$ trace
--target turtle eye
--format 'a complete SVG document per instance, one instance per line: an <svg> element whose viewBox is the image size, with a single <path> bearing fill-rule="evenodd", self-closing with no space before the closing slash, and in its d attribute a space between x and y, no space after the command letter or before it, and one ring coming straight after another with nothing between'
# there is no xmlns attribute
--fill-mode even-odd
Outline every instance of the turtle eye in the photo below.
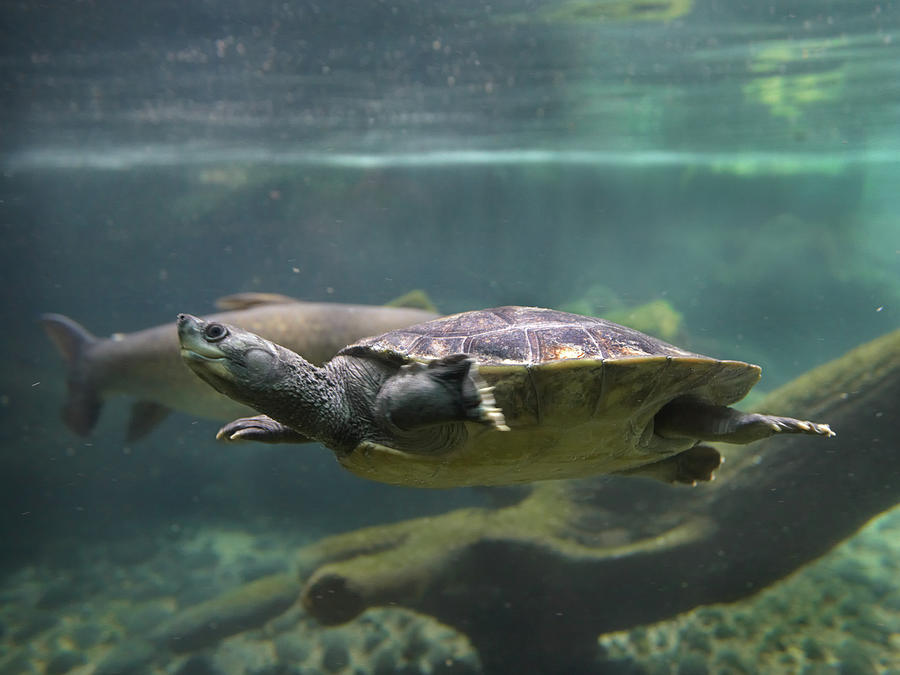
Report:
<svg viewBox="0 0 900 675"><path fill-rule="evenodd" d="M228 334L226 327L218 323L209 323L204 330L204 335L208 342L216 342L225 338Z"/></svg>

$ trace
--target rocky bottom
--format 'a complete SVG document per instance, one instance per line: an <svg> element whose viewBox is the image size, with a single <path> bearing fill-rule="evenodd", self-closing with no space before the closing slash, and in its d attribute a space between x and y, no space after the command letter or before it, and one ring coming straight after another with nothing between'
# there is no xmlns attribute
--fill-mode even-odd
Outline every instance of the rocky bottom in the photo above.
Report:
<svg viewBox="0 0 900 675"><path fill-rule="evenodd" d="M480 673L480 660L466 637L428 617L400 608L372 609L351 623L337 627L323 627L306 614L296 601L301 587L289 568L302 541L283 534L254 535L227 529L199 528L193 532L164 532L155 537L108 545L73 548L68 564L28 565L6 578L0 591L0 675L46 674L51 675L175 674L180 675L300 675L358 673ZM233 635L243 621L249 628ZM232 635L219 640L222 629Z"/></svg>
<svg viewBox="0 0 900 675"><path fill-rule="evenodd" d="M112 544L80 545L76 542L47 556L48 562L20 568L0 581L0 675L46 674L51 675L173 674L178 675L278 675L390 673L481 673L480 660L465 636L431 618L402 608L371 609L344 627L322 627L295 602L300 588L292 565L303 538L282 532L257 534L208 526L172 529ZM701 608L661 623L598 638L606 656L597 662L597 673L664 674L801 673L805 674L900 673L900 508L870 523L859 535L785 581L742 602Z"/></svg>
<svg viewBox="0 0 900 675"><path fill-rule="evenodd" d="M598 642L607 653L608 672L650 675L730 675L764 673L815 675L900 675L900 507L870 522L861 532L819 560L777 584L742 602L702 607L658 624L601 636Z"/></svg>

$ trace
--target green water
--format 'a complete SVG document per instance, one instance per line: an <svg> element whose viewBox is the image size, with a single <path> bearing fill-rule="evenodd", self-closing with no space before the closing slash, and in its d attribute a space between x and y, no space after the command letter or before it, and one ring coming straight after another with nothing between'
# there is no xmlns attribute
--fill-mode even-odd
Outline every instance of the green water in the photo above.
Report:
<svg viewBox="0 0 900 675"><path fill-rule="evenodd" d="M679 323L668 339L692 351L761 364L760 394L900 326L900 10L891 2L530 2L267 3L235 0L221 3L4 3L0 43L0 213L4 366L0 371L0 524L5 613L0 616L0 672L46 672L52 651L77 651L88 669L136 629L113 628L106 641L75 648L62 629L80 601L94 618L113 605L90 561L103 558L102 579L128 574L132 588L163 577L164 596L184 607L245 579L234 550L278 568L295 547L325 534L473 505L505 504L518 496L482 490L420 491L367 483L340 470L324 447L224 447L213 440L217 424L176 412L139 445L122 442L128 401L110 401L92 438L69 433L56 414L66 395L64 365L35 322L41 312L64 312L100 336L172 322L177 312L209 313L218 297L241 291L277 292L307 300L378 304L421 288L444 314L513 303L608 315L662 300ZM812 672L888 672L899 667L893 549L874 554L856 539L842 554L869 571L851 575L858 603L883 608L878 639L832 623L842 645ZM647 672L693 647L660 647L643 662L634 639L605 638L607 647L619 641L617 670L598 661L597 672ZM217 552L216 585L180 577L181 555L208 537ZM766 667L801 673L800 660L777 660L778 648L749 630L740 635L767 654ZM186 661L156 655L139 672L180 672ZM83 593L40 604L53 578ZM177 546L164 566L138 544ZM285 660L282 671L236 665L234 672L307 672ZM328 640L317 633L304 644L323 651ZM280 541L259 554L257 536Z"/></svg>

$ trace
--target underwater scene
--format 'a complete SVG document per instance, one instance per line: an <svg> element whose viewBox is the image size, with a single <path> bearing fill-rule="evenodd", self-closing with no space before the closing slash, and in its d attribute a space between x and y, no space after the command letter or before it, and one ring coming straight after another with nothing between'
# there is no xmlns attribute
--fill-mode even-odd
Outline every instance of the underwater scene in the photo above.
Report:
<svg viewBox="0 0 900 675"><path fill-rule="evenodd" d="M349 2L11 0L0 3L0 267L3 271L0 399L0 675L611 674L615 675L900 674L900 193L900 9L895 2L859 0L380 0Z"/></svg>

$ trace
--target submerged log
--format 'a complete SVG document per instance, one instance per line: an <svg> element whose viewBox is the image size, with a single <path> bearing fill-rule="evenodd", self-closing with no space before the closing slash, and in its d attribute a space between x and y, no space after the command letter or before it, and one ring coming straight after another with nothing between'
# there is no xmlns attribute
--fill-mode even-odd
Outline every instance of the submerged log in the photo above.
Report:
<svg viewBox="0 0 900 675"><path fill-rule="evenodd" d="M303 593L305 608L326 624L348 621L370 606L400 604L432 615L466 633L478 649L487 670L501 672L584 672L596 663L598 634L658 621L703 604L736 600L762 589L823 554L900 499L900 331L894 331L804 375L768 396L759 409L828 422L839 435L823 443L800 436L778 436L743 449L721 449L727 460L714 483L686 490L636 478L608 478L538 484L521 502L502 509L463 509L439 516L364 529L324 539L300 551L300 564L309 574Z"/></svg>

